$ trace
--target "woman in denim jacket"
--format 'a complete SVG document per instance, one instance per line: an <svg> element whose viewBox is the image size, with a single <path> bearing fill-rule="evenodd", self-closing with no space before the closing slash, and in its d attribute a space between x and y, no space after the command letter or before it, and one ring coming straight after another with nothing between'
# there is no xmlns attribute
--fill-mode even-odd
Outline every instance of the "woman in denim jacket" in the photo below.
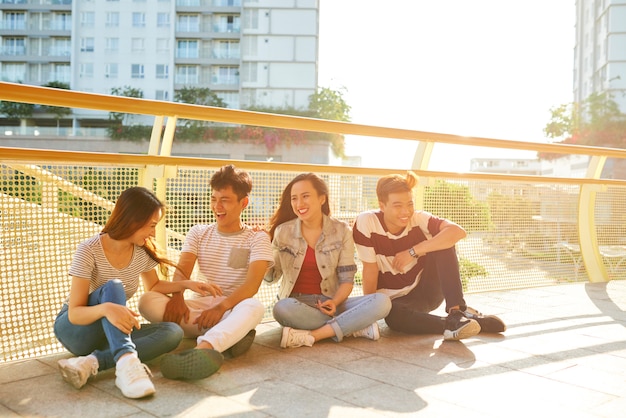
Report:
<svg viewBox="0 0 626 418"><path fill-rule="evenodd" d="M346 336L365 337L376 341L381 336L376 321L385 317L390 312L391 302L387 296L379 293L349 298L353 288L354 276L357 269L355 262L355 248L349 224L330 217L327 186L320 177L312 173L303 173L294 178L283 191L279 207L270 222L270 228L275 264L267 273L265 280L271 283L282 278L277 301L273 310L274 317L283 327L281 348L311 346L317 341L328 338L340 341Z"/></svg>

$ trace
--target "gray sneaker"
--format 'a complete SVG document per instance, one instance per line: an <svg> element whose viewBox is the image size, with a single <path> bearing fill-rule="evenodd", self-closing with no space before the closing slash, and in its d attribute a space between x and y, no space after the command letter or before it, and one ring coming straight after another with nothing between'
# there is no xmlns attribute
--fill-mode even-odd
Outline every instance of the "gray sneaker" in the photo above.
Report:
<svg viewBox="0 0 626 418"><path fill-rule="evenodd" d="M314 344L315 340L308 330L300 330L289 327L284 327L283 329L281 341L280 346L283 348L292 348L304 346L308 346L310 347Z"/></svg>
<svg viewBox="0 0 626 418"><path fill-rule="evenodd" d="M244 337L228 349L223 353L225 357L230 358L234 358L240 356L244 354L249 350L253 343L257 330L253 329L247 333Z"/></svg>
<svg viewBox="0 0 626 418"><path fill-rule="evenodd" d="M448 314L445 324L445 329L443 334L444 340L459 340L477 335L480 332L481 328L479 324L476 320L467 318L462 311L454 309Z"/></svg>
<svg viewBox="0 0 626 418"><path fill-rule="evenodd" d="M164 377L171 379L193 380L206 378L218 371L223 363L224 359L223 355L215 349L195 349L195 348L176 353L165 354L161 362L161 372Z"/></svg>
<svg viewBox="0 0 626 418"><path fill-rule="evenodd" d="M351 334L351 336L356 337L361 337L370 339L375 341L379 339L380 337L380 333L378 324L375 322L365 328L355 332Z"/></svg>
<svg viewBox="0 0 626 418"><path fill-rule="evenodd" d="M494 315L484 315L480 312L468 306L463 313L465 317L471 319L476 320L479 324L481 328L481 332L488 333L500 333L506 331L506 326L504 322L498 317Z"/></svg>
<svg viewBox="0 0 626 418"><path fill-rule="evenodd" d="M64 380L72 385L74 388L79 389L85 385L90 377L96 375L99 367L98 362L94 357L83 356L66 359L62 359L58 361L58 366Z"/></svg>

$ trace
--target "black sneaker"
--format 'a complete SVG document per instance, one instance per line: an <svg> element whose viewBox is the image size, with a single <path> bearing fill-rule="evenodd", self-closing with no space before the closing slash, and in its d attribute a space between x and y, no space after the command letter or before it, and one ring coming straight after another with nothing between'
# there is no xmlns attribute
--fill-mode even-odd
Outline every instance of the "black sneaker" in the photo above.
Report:
<svg viewBox="0 0 626 418"><path fill-rule="evenodd" d="M247 333L244 337L224 352L225 357L230 358L234 358L242 355L248 351L252 345L257 331L253 329Z"/></svg>
<svg viewBox="0 0 626 418"><path fill-rule="evenodd" d="M506 326L501 319L494 315L484 315L478 311L468 306L463 313L466 318L474 320L478 322L481 328L481 332L490 333L500 333L506 331Z"/></svg>
<svg viewBox="0 0 626 418"><path fill-rule="evenodd" d="M161 372L164 377L170 379L175 379L192 380L205 378L216 372L222 366L224 359L222 354L215 350L211 349L190 349L177 353L165 354L161 362Z"/></svg>
<svg viewBox="0 0 626 418"><path fill-rule="evenodd" d="M477 321L473 319L466 318L463 312L455 309L453 309L446 318L445 329L443 334L444 340L458 340L471 337L478 334L482 328Z"/></svg>

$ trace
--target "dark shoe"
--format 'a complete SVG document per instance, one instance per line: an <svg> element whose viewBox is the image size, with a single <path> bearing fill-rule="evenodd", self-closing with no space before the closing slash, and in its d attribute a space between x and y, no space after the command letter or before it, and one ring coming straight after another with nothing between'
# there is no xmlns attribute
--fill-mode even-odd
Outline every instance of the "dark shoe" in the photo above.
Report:
<svg viewBox="0 0 626 418"><path fill-rule="evenodd" d="M242 355L248 351L252 345L257 331L253 329L247 333L244 337L228 349L224 353L226 357L234 358Z"/></svg>
<svg viewBox="0 0 626 418"><path fill-rule="evenodd" d="M490 333L500 333L506 331L506 326L501 319L494 315L484 315L471 307L467 307L463 313L465 317L471 319L476 320L479 324L481 328L481 332Z"/></svg>
<svg viewBox="0 0 626 418"><path fill-rule="evenodd" d="M453 309L448 315L446 319L445 328L443 335L445 340L458 340L471 337L478 334L482 328L477 321L473 319L466 318L463 312L455 309Z"/></svg>
<svg viewBox="0 0 626 418"><path fill-rule="evenodd" d="M165 354L161 362L161 372L163 376L169 379L175 379L192 380L205 378L216 372L221 366L224 360L222 354L215 350L211 349L189 349L179 353Z"/></svg>

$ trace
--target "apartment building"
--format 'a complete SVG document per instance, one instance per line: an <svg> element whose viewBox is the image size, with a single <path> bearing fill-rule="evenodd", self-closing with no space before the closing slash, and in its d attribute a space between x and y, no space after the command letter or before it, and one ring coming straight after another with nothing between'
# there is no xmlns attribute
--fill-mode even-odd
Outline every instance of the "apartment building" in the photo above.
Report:
<svg viewBox="0 0 626 418"><path fill-rule="evenodd" d="M576 38L574 56L574 102L581 102L593 93L610 93L615 101L619 104L622 112L626 112L626 0L576 0Z"/></svg>
<svg viewBox="0 0 626 418"><path fill-rule="evenodd" d="M176 90L185 87L205 87L216 93L231 108L246 108L251 106L307 108L309 96L316 91L317 83L318 37L318 0L0 0L0 80L41 86L55 81L69 84L72 90L109 94L112 88L130 87L141 89L146 99L172 100ZM102 112L75 110L75 124L80 126L108 117Z"/></svg>

